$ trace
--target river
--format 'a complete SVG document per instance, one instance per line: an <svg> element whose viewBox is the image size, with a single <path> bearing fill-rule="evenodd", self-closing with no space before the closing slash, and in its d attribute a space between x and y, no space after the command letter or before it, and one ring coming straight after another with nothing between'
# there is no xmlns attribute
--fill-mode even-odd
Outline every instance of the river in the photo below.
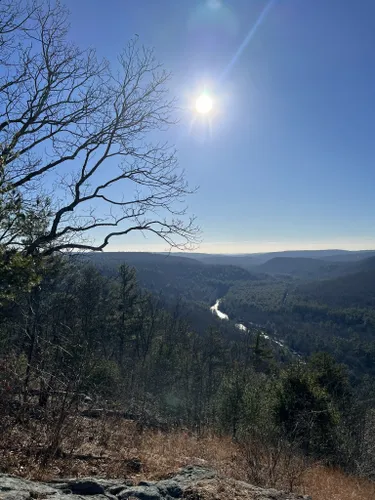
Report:
<svg viewBox="0 0 375 500"><path fill-rule="evenodd" d="M217 315L220 319L227 320L229 320L229 316L219 310L220 300L222 299L218 299L216 302L210 309L212 313Z"/></svg>
<svg viewBox="0 0 375 500"><path fill-rule="evenodd" d="M224 320L228 320L230 319L228 315L221 311L220 311L219 307L220 305L221 299L217 299L215 303L210 309L212 313L217 315L220 319ZM276 344L280 347L285 347L283 342L280 340L274 339L272 338L264 332L260 330L260 334L264 339L269 340ZM241 323L237 323L236 322L235 327L240 330L245 332L249 331L247 327ZM261 325L250 323L252 325L257 328L261 328Z"/></svg>

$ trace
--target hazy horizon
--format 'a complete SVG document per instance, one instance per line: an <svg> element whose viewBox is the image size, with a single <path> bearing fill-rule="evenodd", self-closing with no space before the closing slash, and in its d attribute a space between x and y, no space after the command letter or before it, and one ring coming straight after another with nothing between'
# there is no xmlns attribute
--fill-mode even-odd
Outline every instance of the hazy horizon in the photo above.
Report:
<svg viewBox="0 0 375 500"><path fill-rule="evenodd" d="M344 242L333 244L316 243L308 244L282 244L274 242L257 243L259 244L249 243L235 244L230 242L224 243L219 243L203 244L198 248L191 250L186 250L186 253L224 254L233 255L295 251L313 251L324 250L333 251L337 250L346 251L375 251L375 239L362 244L354 243L344 243ZM149 245L145 244L119 245L111 244L104 251L111 252L165 252L170 250L162 244L153 244ZM173 253L181 250L176 249L172 249Z"/></svg>

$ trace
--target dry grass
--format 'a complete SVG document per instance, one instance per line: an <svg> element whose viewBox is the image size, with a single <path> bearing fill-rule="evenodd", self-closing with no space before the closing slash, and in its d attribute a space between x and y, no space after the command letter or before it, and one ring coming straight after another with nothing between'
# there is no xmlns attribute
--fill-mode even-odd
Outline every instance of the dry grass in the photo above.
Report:
<svg viewBox="0 0 375 500"><path fill-rule="evenodd" d="M134 422L119 420L98 420L81 418L71 423L65 432L66 437L62 446L62 455L50 461L47 467L41 468L37 452L40 447L41 437L37 438L37 425L23 434L19 429L13 429L0 445L0 471L20 475L34 479L48 479L54 477L81 476L91 476L131 478L137 481L144 479L157 479L168 475L182 466L190 464L206 465L214 468L227 477L235 479L246 479L247 473L243 457L237 445L228 438L208 434L204 436L198 437L189 432L180 430L165 432L146 430L141 433ZM308 494L315 500L373 500L375 496L375 483L358 478L345 475L342 471L318 466L313 466L303 474L301 485L296 489L301 493ZM136 470L137 462L137 458L142 465L141 470ZM278 487L287 487L279 483Z"/></svg>
<svg viewBox="0 0 375 500"><path fill-rule="evenodd" d="M308 494L312 496L313 500L371 500L375 499L375 483L361 478L346 475L341 470L316 466L307 472L304 479L304 491Z"/></svg>

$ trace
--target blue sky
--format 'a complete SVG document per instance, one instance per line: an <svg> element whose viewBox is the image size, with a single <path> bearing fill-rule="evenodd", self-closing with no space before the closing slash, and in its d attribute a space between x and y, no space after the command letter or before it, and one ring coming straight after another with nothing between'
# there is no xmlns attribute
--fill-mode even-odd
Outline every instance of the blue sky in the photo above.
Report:
<svg viewBox="0 0 375 500"><path fill-rule="evenodd" d="M188 200L189 210L196 215L203 232L203 242L199 251L214 252L254 252L285 249L345 248L350 249L375 248L375 0L278 0L273 3L247 45L236 59L235 54L267 5L265 0L66 0L72 15L70 37L81 46L95 46L99 54L113 61L121 48L134 34L138 34L141 42L155 47L157 57L173 74L171 90L186 108L207 84L214 98L214 110L208 123L193 122L193 112L185 112L179 125L169 133L169 139L176 144L180 163L191 185L200 185L199 191ZM130 239L114 240L109 250L164 250L166 246L154 239L138 235Z"/></svg>

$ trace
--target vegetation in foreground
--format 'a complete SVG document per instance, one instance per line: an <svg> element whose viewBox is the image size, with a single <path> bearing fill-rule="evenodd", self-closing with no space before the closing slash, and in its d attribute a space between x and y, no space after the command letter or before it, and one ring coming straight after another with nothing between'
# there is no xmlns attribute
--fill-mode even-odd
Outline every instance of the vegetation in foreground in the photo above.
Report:
<svg viewBox="0 0 375 500"><path fill-rule="evenodd" d="M143 480L155 480L169 476L179 468L188 465L202 465L212 467L227 477L254 482L254 472L248 465L241 445L235 442L229 437L207 434L199 436L185 429L165 431L152 429L140 429L135 422L109 417L102 419L89 419L83 417L74 421L71 428L74 432L66 434L63 445L66 454L56 457L45 467L41 468L35 457L26 451L36 445L33 440L40 431L33 426L34 434L28 429L24 434L15 432L10 440L1 444L1 460L4 471L31 479L46 480L57 478L93 476L115 478L129 478L137 482ZM263 475L262 484L286 490L292 489L297 493L311 495L314 500L371 500L375 494L375 484L369 480L349 475L337 468L328 467L318 463L307 463L299 459L291 465L280 457L274 472L265 466L258 472Z"/></svg>

